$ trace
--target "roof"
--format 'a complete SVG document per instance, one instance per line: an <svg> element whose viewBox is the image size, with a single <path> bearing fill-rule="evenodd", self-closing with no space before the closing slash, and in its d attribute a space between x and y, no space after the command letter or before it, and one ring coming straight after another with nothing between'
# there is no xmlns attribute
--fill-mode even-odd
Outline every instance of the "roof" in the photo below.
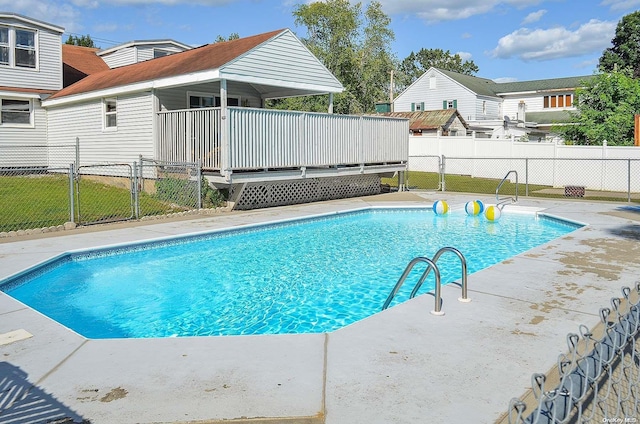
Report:
<svg viewBox="0 0 640 424"><path fill-rule="evenodd" d="M103 71L110 69L108 65L99 57L95 53L100 49L72 45L66 44L62 44L62 60L64 64L73 68L87 75Z"/></svg>
<svg viewBox="0 0 640 424"><path fill-rule="evenodd" d="M124 43L105 49L98 51L97 54L98 56L102 56L116 51L121 49L135 46L150 45L158 45L171 44L177 47L181 48L185 50L189 50L194 47L171 39L154 39L152 40L135 40Z"/></svg>
<svg viewBox="0 0 640 424"><path fill-rule="evenodd" d="M64 32L64 28L59 26L54 25L43 21L38 20L18 14L11 12L4 12L0 11L0 19L13 19L17 20L37 26L48 29L61 34Z"/></svg>
<svg viewBox="0 0 640 424"><path fill-rule="evenodd" d="M92 74L76 83L56 93L49 99L54 99L67 96L122 86L164 78L190 74L196 72L217 69L283 32L288 30L278 30L257 35L224 42L209 44L201 47L138 63L107 70Z"/></svg>
<svg viewBox="0 0 640 424"><path fill-rule="evenodd" d="M569 77L502 83L497 83L492 80L441 69L435 68L440 72L479 95L483 95L497 97L514 93L571 90L584 85L584 81L594 77L593 75Z"/></svg>
<svg viewBox="0 0 640 424"><path fill-rule="evenodd" d="M413 112L388 112L381 114L389 117L409 119L409 127L410 131L427 130L436 130L441 128L445 128L452 123L456 116L467 129L469 127L460 114L456 109L443 109L441 110L433 110Z"/></svg>
<svg viewBox="0 0 640 424"><path fill-rule="evenodd" d="M540 125L545 125L559 123L564 123L571 122L572 114L576 111L561 110L556 111L534 112L526 112L526 118L527 122L534 122Z"/></svg>
<svg viewBox="0 0 640 424"><path fill-rule="evenodd" d="M5 92L26 93L33 94L46 95L51 94L57 91L52 89L44 89L24 88L18 87L0 86L0 92Z"/></svg>

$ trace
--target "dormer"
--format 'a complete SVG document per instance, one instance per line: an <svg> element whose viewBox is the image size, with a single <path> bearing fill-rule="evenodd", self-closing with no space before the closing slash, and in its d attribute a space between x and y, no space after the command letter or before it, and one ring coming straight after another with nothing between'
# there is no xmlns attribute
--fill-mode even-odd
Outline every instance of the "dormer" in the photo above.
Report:
<svg viewBox="0 0 640 424"><path fill-rule="evenodd" d="M0 86L19 88L49 90L58 90L62 88L62 66L61 39L64 28L13 13L0 12Z"/></svg>
<svg viewBox="0 0 640 424"><path fill-rule="evenodd" d="M107 65L111 68L115 68L169 55L175 53L191 50L191 46L173 40L167 39L165 40L148 40L132 41L99 51L97 55L102 58Z"/></svg>

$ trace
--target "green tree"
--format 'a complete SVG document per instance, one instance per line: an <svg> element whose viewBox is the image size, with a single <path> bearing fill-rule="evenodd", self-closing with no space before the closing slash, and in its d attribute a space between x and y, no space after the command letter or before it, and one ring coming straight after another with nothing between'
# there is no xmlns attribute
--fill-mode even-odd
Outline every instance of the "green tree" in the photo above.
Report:
<svg viewBox="0 0 640 424"><path fill-rule="evenodd" d="M394 66L394 59L390 46L395 37L393 31L389 28L390 20L382 11L380 3L376 1L370 2L364 12L361 3L352 3L348 0L326 0L326 1L297 5L293 13L296 25L305 27L307 35L301 39L309 49L345 87L344 92L334 95L334 112L344 114L370 112L375 111L375 103L388 97L389 72ZM268 103L269 107L316 111L327 111L327 96L314 96L302 98L282 99Z"/></svg>
<svg viewBox="0 0 640 424"><path fill-rule="evenodd" d="M235 40L240 38L239 34L234 32L235 33L231 33L228 37L225 38L224 36L220 35L217 36L214 42L215 43L216 43Z"/></svg>
<svg viewBox="0 0 640 424"><path fill-rule="evenodd" d="M469 75L473 75L479 71L478 66L471 60L463 60L459 54L451 54L449 50L445 51L441 49L426 49L422 48L416 53L412 52L399 64L398 88L402 89L406 87L426 72L429 68L433 67Z"/></svg>
<svg viewBox="0 0 640 424"><path fill-rule="evenodd" d="M640 11L636 11L623 17L617 25L615 36L612 40L612 47L606 49L601 57L599 61L599 67L602 72L610 72L615 70L630 69L634 78L640 78Z"/></svg>
<svg viewBox="0 0 640 424"><path fill-rule="evenodd" d="M603 140L607 140L607 145L632 145L634 141L634 115L640 113L640 80L633 78L629 70L598 74L583 83L585 86L576 90L576 112L572 113L572 120L569 125L557 126L553 129L562 135L567 143L579 145L603 145Z"/></svg>
<svg viewBox="0 0 640 424"><path fill-rule="evenodd" d="M70 35L69 36L65 43L66 44L86 47L95 48L97 47L91 37L87 33L87 35L78 36Z"/></svg>

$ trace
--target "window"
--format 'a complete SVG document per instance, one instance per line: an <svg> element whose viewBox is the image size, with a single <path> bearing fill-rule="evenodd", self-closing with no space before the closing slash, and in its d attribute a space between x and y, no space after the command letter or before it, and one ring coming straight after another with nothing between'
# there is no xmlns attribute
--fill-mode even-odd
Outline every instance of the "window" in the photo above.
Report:
<svg viewBox="0 0 640 424"><path fill-rule="evenodd" d="M9 28L5 27L0 27L0 65L9 65L10 44L9 43Z"/></svg>
<svg viewBox="0 0 640 424"><path fill-rule="evenodd" d="M411 111L425 111L424 102L420 102L418 103L411 103Z"/></svg>
<svg viewBox="0 0 640 424"><path fill-rule="evenodd" d="M216 96L208 94L192 93L188 93L189 104L189 108L198 108L217 107L221 107L221 100L220 96ZM240 97L227 96L227 106L240 106Z"/></svg>
<svg viewBox="0 0 640 424"><path fill-rule="evenodd" d="M172 54L172 52L167 50L158 49L154 48L153 51L153 55L154 59L157 58L167 56L171 54Z"/></svg>
<svg viewBox="0 0 640 424"><path fill-rule="evenodd" d="M36 61L35 32L32 31L16 29L15 65L19 67L36 68Z"/></svg>
<svg viewBox="0 0 640 424"><path fill-rule="evenodd" d="M108 98L104 100L104 129L117 129L117 98Z"/></svg>
<svg viewBox="0 0 640 424"><path fill-rule="evenodd" d="M453 99L455 100L444 100L443 103L443 109L457 109L457 100Z"/></svg>
<svg viewBox="0 0 640 424"><path fill-rule="evenodd" d="M573 94L567 94L565 95L554 95L544 96L543 103L543 108L562 108L571 107L573 102Z"/></svg>
<svg viewBox="0 0 640 424"><path fill-rule="evenodd" d="M0 99L0 125L16 125L21 126L25 125L32 126L32 108L30 100L4 99Z"/></svg>
<svg viewBox="0 0 640 424"><path fill-rule="evenodd" d="M21 29L9 27L0 27L0 66L8 66L26 68L37 68L37 59L36 32L31 30Z"/></svg>

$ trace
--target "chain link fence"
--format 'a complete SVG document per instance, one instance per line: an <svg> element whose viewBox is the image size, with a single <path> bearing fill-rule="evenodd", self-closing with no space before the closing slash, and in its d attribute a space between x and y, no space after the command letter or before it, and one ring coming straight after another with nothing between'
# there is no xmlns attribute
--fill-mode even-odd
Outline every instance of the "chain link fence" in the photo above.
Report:
<svg viewBox="0 0 640 424"><path fill-rule="evenodd" d="M82 164L76 167L80 157L77 144L52 146L0 146L0 237L31 230L39 232L57 231L65 226L85 225L118 221L197 210L203 208L214 208L224 204L225 194L211 187L203 176L197 163L166 163L143 158L133 163Z"/></svg>
<svg viewBox="0 0 640 424"><path fill-rule="evenodd" d="M485 158L422 156L409 156L406 189L411 190L434 190L490 194L495 194L497 187L510 171L517 171L510 174L500 190L501 195L516 195L516 181L519 195L538 197L580 197L598 200L640 202L640 159L608 159L596 158L590 159L552 158ZM398 187L398 177L383 181L394 187Z"/></svg>
<svg viewBox="0 0 640 424"><path fill-rule="evenodd" d="M635 291L624 286L621 298L611 298L611 307L600 309L600 323L593 329L581 325L578 333L567 334L568 352L559 356L557 366L546 374L533 374L530 394L510 400L507 414L499 424L620 423L636 423L640 418L640 347L638 343L640 335L640 283L636 283Z"/></svg>

